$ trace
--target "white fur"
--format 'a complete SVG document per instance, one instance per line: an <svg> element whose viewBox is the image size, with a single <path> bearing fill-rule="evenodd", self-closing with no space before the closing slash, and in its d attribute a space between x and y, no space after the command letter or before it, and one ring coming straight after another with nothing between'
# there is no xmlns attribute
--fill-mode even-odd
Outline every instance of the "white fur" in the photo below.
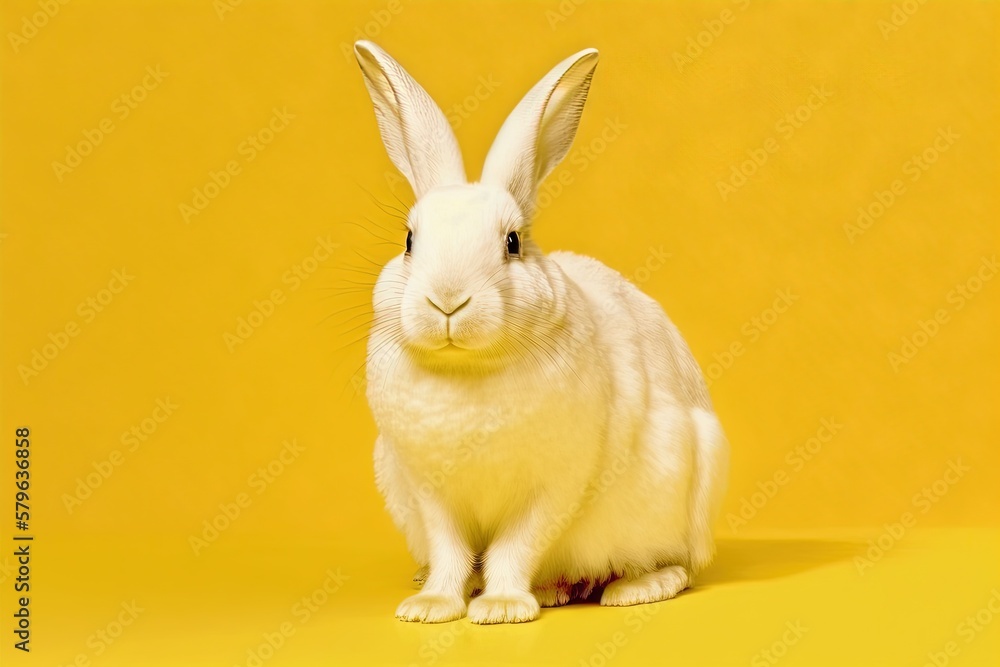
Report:
<svg viewBox="0 0 1000 667"><path fill-rule="evenodd" d="M599 261L567 253L544 255L532 241L530 226L538 185L570 149L597 60L596 50L585 50L563 61L536 85L508 118L489 153L480 183L466 183L457 143L442 114L419 85L379 47L363 40L355 45L389 155L411 183L418 198L407 217L414 249L387 262L374 289L375 318L368 345L368 399L380 433L375 448L376 481L416 561L429 568L422 590L399 605L396 616L408 621L442 622L468 615L477 623L530 621L539 615L539 605L556 606L605 585L602 604L626 605L672 598L714 555L712 529L725 487L729 450L699 370L683 339L657 303ZM521 256L506 256L508 233L521 233ZM481 587L482 594L469 600L470 590Z"/></svg>

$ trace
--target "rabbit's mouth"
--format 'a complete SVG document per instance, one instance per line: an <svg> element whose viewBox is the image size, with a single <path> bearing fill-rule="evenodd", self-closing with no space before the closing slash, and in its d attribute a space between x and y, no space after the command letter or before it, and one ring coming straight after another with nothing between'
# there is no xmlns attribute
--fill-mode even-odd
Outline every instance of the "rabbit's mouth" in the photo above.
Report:
<svg viewBox="0 0 1000 667"><path fill-rule="evenodd" d="M429 300L418 301L413 305L406 304L400 309L401 339L404 345L419 354L426 354L433 358L446 358L456 361L463 356L496 346L503 333L501 317L496 313L497 309L486 299L473 299L465 298L466 306L446 313L429 304Z"/></svg>
<svg viewBox="0 0 1000 667"><path fill-rule="evenodd" d="M446 338L434 346L423 346L415 351L415 359L430 368L441 370L470 369L488 370L502 367L502 355L498 353L486 354L483 349L470 345L468 341L456 341L450 338Z"/></svg>
<svg viewBox="0 0 1000 667"><path fill-rule="evenodd" d="M412 351L430 357L436 357L440 355L450 356L474 351L474 349L463 344L457 342L449 336L442 336L438 341L423 341L418 344L412 344L409 346Z"/></svg>

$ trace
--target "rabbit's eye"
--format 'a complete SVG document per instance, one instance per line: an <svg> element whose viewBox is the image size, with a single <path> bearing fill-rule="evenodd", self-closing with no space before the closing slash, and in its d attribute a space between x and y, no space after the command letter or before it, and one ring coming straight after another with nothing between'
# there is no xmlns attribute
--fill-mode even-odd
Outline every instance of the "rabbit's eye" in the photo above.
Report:
<svg viewBox="0 0 1000 667"><path fill-rule="evenodd" d="M405 244L405 251L408 255L412 249L412 238L413 236L412 231L408 231L407 234Z"/></svg>
<svg viewBox="0 0 1000 667"><path fill-rule="evenodd" d="M521 240L518 232L510 232L507 237L506 242L506 247L508 256L519 256L521 248Z"/></svg>

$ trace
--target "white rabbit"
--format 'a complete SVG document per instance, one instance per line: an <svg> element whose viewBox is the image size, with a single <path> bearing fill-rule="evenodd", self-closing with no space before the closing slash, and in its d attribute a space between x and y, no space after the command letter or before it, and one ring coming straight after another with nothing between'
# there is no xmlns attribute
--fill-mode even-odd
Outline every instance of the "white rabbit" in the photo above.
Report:
<svg viewBox="0 0 1000 667"><path fill-rule="evenodd" d="M714 558L713 526L727 482L728 446L692 353L658 304L618 273L595 260L565 252L545 255L533 241L531 226L538 186L568 152L577 129L599 53L588 48L564 60L535 85L506 120L486 159L480 183L468 183L456 139L444 114L402 67L374 43L359 40L354 46L389 157L410 183L417 200L408 213L406 251L385 264L373 291L374 319L367 350L368 399L379 431L374 453L377 484L416 561L429 569L421 591L400 603L395 615L405 621L444 622L467 616L475 623L525 622L539 617L540 606L558 606L603 586L602 605L630 605L669 599L691 584L693 576ZM482 594L469 600L470 590L480 587Z"/></svg>

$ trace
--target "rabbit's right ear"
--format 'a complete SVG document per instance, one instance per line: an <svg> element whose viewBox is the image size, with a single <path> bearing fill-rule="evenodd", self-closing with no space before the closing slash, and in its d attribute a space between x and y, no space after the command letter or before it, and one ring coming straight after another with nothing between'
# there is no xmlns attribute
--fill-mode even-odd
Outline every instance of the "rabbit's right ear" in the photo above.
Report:
<svg viewBox="0 0 1000 667"><path fill-rule="evenodd" d="M592 48L581 51L566 59L554 68L532 88L507 118L490 149L485 162L481 180L507 189L517 202L524 217L530 220L534 213L537 190L544 179L566 155L575 137L598 58L598 51Z"/></svg>
<svg viewBox="0 0 1000 667"><path fill-rule="evenodd" d="M427 93L401 66L382 49L370 41L363 40L355 43L355 53L363 74L365 83L374 105L379 130L390 159L409 182L417 199L435 186L467 183L460 150L453 132L444 114Z"/></svg>

